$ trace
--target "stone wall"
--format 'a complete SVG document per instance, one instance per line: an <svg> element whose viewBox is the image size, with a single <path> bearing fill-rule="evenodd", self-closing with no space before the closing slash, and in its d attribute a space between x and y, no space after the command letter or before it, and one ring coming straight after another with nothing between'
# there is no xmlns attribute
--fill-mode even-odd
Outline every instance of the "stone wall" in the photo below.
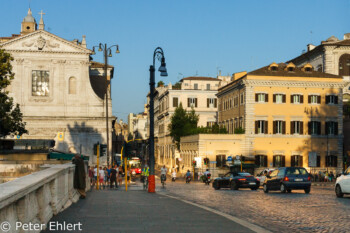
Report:
<svg viewBox="0 0 350 233"><path fill-rule="evenodd" d="M21 232L15 229L16 222L27 223L37 223L44 224L48 223L52 216L57 214L67 208L73 203L79 201L79 194L73 187L73 182L75 167L75 165L69 164L61 164L57 165L45 165L46 169L0 185L0 223L6 221L12 226L9 232ZM87 190L90 189L90 182L88 182L88 173L87 175ZM41 232L39 231L32 231L30 232Z"/></svg>

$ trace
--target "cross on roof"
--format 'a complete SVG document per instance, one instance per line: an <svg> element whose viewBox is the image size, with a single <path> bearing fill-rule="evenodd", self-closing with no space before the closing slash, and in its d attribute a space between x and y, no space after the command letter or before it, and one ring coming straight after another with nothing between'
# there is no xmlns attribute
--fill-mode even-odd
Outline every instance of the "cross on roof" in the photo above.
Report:
<svg viewBox="0 0 350 233"><path fill-rule="evenodd" d="M42 16L40 17L43 18L41 17L47 13L43 13L42 9L41 12L38 13Z"/></svg>

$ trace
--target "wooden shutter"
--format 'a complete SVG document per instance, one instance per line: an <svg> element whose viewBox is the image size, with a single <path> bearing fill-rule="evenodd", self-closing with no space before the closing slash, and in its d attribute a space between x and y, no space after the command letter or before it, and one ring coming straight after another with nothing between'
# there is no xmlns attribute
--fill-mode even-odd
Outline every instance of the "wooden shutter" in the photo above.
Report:
<svg viewBox="0 0 350 233"><path fill-rule="evenodd" d="M325 122L325 133L327 136L330 132L329 131L329 125L330 123L329 122Z"/></svg>
<svg viewBox="0 0 350 233"><path fill-rule="evenodd" d="M217 105L217 99L215 97L214 102L214 106L216 109Z"/></svg>
<svg viewBox="0 0 350 233"><path fill-rule="evenodd" d="M190 107L190 98L188 98L188 107Z"/></svg>
<svg viewBox="0 0 350 233"><path fill-rule="evenodd" d="M304 134L303 129L304 122L303 121L299 121L300 123L300 134L303 135Z"/></svg>
<svg viewBox="0 0 350 233"><path fill-rule="evenodd" d="M302 167L303 167L303 156L299 156L299 166Z"/></svg>
<svg viewBox="0 0 350 233"><path fill-rule="evenodd" d="M303 103L303 99L304 99L303 95L300 95L300 103Z"/></svg>
<svg viewBox="0 0 350 233"><path fill-rule="evenodd" d="M259 122L257 121L255 121L255 134L258 134L258 126Z"/></svg>
<svg viewBox="0 0 350 233"><path fill-rule="evenodd" d="M294 95L291 95L291 103L294 103Z"/></svg>
<svg viewBox="0 0 350 233"><path fill-rule="evenodd" d="M276 156L273 156L273 167L276 167Z"/></svg>
<svg viewBox="0 0 350 233"><path fill-rule="evenodd" d="M283 94L282 101L284 103L286 103L286 96L287 95Z"/></svg>
<svg viewBox="0 0 350 233"><path fill-rule="evenodd" d="M264 165L262 166L267 167L268 167L268 162L267 158L269 158L267 156L263 156L264 158Z"/></svg>
<svg viewBox="0 0 350 233"><path fill-rule="evenodd" d="M276 103L276 94L273 94L273 103Z"/></svg>
<svg viewBox="0 0 350 233"><path fill-rule="evenodd" d="M321 96L317 96L317 103L320 104L321 102Z"/></svg>
<svg viewBox="0 0 350 233"><path fill-rule="evenodd" d="M276 128L277 122L275 121L273 121L273 134L276 134L276 131L277 129L276 130L277 126Z"/></svg>
<svg viewBox="0 0 350 233"><path fill-rule="evenodd" d="M264 133L267 134L268 134L268 121L264 121Z"/></svg>
<svg viewBox="0 0 350 233"><path fill-rule="evenodd" d="M308 134L311 135L312 130L311 125L312 127L312 123L310 120L308 123Z"/></svg>
<svg viewBox="0 0 350 233"><path fill-rule="evenodd" d="M281 162L282 160L281 164L281 167L285 167L285 156L281 156Z"/></svg>
<svg viewBox="0 0 350 233"><path fill-rule="evenodd" d="M197 98L195 98L195 106L197 109Z"/></svg>
<svg viewBox="0 0 350 233"><path fill-rule="evenodd" d="M256 92L255 97L255 102L258 102L258 94Z"/></svg>
<svg viewBox="0 0 350 233"><path fill-rule="evenodd" d="M308 102L310 105L311 101L311 95L308 95Z"/></svg>
<svg viewBox="0 0 350 233"><path fill-rule="evenodd" d="M294 134L295 132L295 121L291 121L290 124L290 134Z"/></svg>
<svg viewBox="0 0 350 233"><path fill-rule="evenodd" d="M338 135L338 122L334 122L335 127L334 130L334 135Z"/></svg>
<svg viewBox="0 0 350 233"><path fill-rule="evenodd" d="M209 104L210 100L211 99L207 98L207 106L209 109Z"/></svg>
<svg viewBox="0 0 350 233"><path fill-rule="evenodd" d="M335 98L335 104L338 104L338 96L333 97Z"/></svg>
<svg viewBox="0 0 350 233"><path fill-rule="evenodd" d="M330 102L330 96L326 96L326 104L329 104Z"/></svg>
<svg viewBox="0 0 350 233"><path fill-rule="evenodd" d="M282 134L286 134L286 122L284 121L282 121Z"/></svg>
<svg viewBox="0 0 350 233"><path fill-rule="evenodd" d="M321 122L317 122L318 127L317 132L318 135L322 134L321 133Z"/></svg>
<svg viewBox="0 0 350 233"><path fill-rule="evenodd" d="M265 102L268 102L268 94L265 94Z"/></svg>
<svg viewBox="0 0 350 233"><path fill-rule="evenodd" d="M291 156L291 167L294 167L295 165L295 155Z"/></svg>

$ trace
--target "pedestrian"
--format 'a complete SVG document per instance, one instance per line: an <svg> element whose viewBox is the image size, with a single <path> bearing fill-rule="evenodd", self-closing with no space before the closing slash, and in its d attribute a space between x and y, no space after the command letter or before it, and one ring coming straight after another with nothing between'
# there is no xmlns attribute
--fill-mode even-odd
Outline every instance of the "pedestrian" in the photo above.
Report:
<svg viewBox="0 0 350 233"><path fill-rule="evenodd" d="M98 173L97 169L98 171L97 166L95 166L94 171L94 185L96 185L98 181L97 180L97 171Z"/></svg>
<svg viewBox="0 0 350 233"><path fill-rule="evenodd" d="M90 183L90 186L93 186L94 178L94 172L92 167L88 166L88 171Z"/></svg>
<svg viewBox="0 0 350 233"><path fill-rule="evenodd" d="M107 174L108 172L107 177L107 182L110 183L110 178L111 168L112 168L110 164L107 169Z"/></svg>
<svg viewBox="0 0 350 233"><path fill-rule="evenodd" d="M104 175L105 173L103 169L102 168L101 166L99 169L99 179L100 189L103 189L104 187Z"/></svg>
<svg viewBox="0 0 350 233"><path fill-rule="evenodd" d="M117 179L117 166L114 166L114 167L110 169L110 186L111 190L113 188L113 184L115 184L115 188L117 189L118 188Z"/></svg>
<svg viewBox="0 0 350 233"><path fill-rule="evenodd" d="M75 166L74 178L73 185L75 189L79 192L80 196L81 199L85 199L86 195L85 189L86 187L86 178L85 167L83 159L81 155L76 154L71 162L76 165Z"/></svg>
<svg viewBox="0 0 350 233"><path fill-rule="evenodd" d="M123 170L122 166L119 166L118 173L118 181L120 187L122 185L123 175Z"/></svg>
<svg viewBox="0 0 350 233"><path fill-rule="evenodd" d="M108 186L108 176L107 167L105 167L103 168L104 172L104 185L107 186Z"/></svg>
<svg viewBox="0 0 350 233"><path fill-rule="evenodd" d="M327 172L326 170L325 175L324 181L327 182L329 181L328 170Z"/></svg>

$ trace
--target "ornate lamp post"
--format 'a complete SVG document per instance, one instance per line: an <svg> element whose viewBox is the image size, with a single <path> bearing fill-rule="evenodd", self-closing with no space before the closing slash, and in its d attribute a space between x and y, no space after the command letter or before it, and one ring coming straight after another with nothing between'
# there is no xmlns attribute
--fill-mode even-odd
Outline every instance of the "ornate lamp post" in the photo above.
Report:
<svg viewBox="0 0 350 233"><path fill-rule="evenodd" d="M109 117L108 108L108 94L109 86L107 74L108 62L108 57L112 57L112 50L110 50L114 47L116 47L116 53L120 53L119 49L119 45L113 45L109 47L108 48L106 42L104 45L101 43L99 43L99 46L94 46L93 49L92 55L95 55L95 47L98 47L98 51L103 51L104 53L104 66L105 84L105 88L106 108L106 127L107 147L107 163L108 167L110 163L109 144L109 130L108 115Z"/></svg>
<svg viewBox="0 0 350 233"><path fill-rule="evenodd" d="M162 49L163 48L157 47L154 52L153 57L153 65L151 65L149 70L150 72L150 126L149 147L149 161L150 165L149 176L149 181L148 192L153 193L155 192L155 168L154 147L154 104L155 82L155 63L156 57L161 63L161 65L158 70L160 72L160 76L168 76L166 66L164 54L164 53Z"/></svg>

